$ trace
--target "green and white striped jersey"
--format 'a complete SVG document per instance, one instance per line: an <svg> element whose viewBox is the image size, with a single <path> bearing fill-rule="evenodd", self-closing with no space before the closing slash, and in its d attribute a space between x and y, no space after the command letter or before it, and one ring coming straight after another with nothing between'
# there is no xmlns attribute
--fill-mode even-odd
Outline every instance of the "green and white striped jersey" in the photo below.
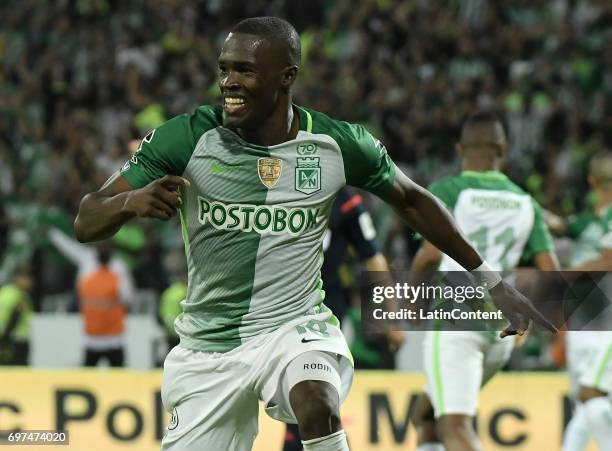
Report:
<svg viewBox="0 0 612 451"><path fill-rule="evenodd" d="M599 216L590 210L569 218L567 222L567 227L568 235L576 241L570 256L570 267L575 267L599 258L604 250L612 249L612 204L601 211Z"/></svg>
<svg viewBox="0 0 612 451"><path fill-rule="evenodd" d="M464 171L459 176L447 177L433 183L428 189L446 204L454 217L459 227L484 259L497 271L514 269L522 258L529 259L539 252L551 251L553 247L551 236L543 220L540 206L533 198L512 182L502 173L495 171L480 172ZM462 267L445 254L439 269L443 271L462 271Z"/></svg>
<svg viewBox="0 0 612 451"><path fill-rule="evenodd" d="M347 183L380 195L394 182L395 168L383 145L361 126L334 120L321 113L299 107L300 131L294 140L268 147L247 143L231 130L223 127L222 107L202 106L193 113L175 117L151 132L143 139L140 149L122 169L122 175L136 189L167 174L181 175L192 184L182 192L181 220L187 258L189 280L186 300L182 304L183 312L174 323L184 348L214 352L227 352L251 337L272 331L288 321L326 308L322 303L324 295L320 273L323 258L322 243L333 201L339 189Z"/></svg>

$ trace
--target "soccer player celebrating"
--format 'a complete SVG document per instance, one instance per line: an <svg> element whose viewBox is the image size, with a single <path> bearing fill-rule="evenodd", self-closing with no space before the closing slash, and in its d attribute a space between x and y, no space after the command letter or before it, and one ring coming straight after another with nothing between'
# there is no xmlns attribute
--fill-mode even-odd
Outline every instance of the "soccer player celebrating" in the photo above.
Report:
<svg viewBox="0 0 612 451"><path fill-rule="evenodd" d="M401 173L391 161L383 145L360 126L334 120L325 115L293 104L292 91L300 61L300 39L294 28L284 20L271 17L249 18L235 25L225 40L218 61L223 107L201 106L192 113L175 117L148 134L131 160L99 190L83 197L75 224L76 237L83 242L111 237L126 221L138 216L167 220L179 210L188 264L188 293L175 326L181 341L166 357L162 389L163 404L174 416L162 441L162 450L250 450L257 432L258 399L264 400L267 413L275 419L298 424L305 450L348 450L338 407L347 395L352 379L351 357L336 319L324 304L320 272L322 260L321 246L334 196L345 183L367 190L389 202L410 225L468 270L481 270L497 303L510 321L506 334L523 333L532 318L552 330L556 330L525 298L497 277L455 226L453 221L436 199Z"/></svg>
<svg viewBox="0 0 612 451"><path fill-rule="evenodd" d="M499 171L506 152L506 139L502 124L495 116L487 113L475 113L463 125L458 151L463 158L463 172L458 176L444 178L431 185L430 191L443 201L457 221L458 225L495 270L500 271L516 268L521 257L532 259L537 268L545 271L559 269L551 238L542 216L541 208L532 197L524 192ZM468 331L442 331L434 330L427 333L424 343L424 367L427 379L426 395L422 395L413 419L417 428L419 451L474 451L483 449L472 424L476 413L480 388L509 360L514 340L501 340L495 333ZM460 271L461 268L453 258L444 254L430 242L424 241L411 266L411 271Z"/></svg>

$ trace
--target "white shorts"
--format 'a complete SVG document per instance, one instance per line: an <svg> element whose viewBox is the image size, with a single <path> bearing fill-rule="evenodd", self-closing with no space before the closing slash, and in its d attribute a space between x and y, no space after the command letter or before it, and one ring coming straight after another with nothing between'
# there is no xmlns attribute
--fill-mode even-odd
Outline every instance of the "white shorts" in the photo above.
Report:
<svg viewBox="0 0 612 451"><path fill-rule="evenodd" d="M172 419L162 442L162 451L185 451L242 451L251 450L258 431L258 400L265 402L266 412L273 418L286 422L297 422L289 403L284 374L289 363L306 352L317 351L328 353L337 360L340 377L340 402L345 401L352 383L353 371L352 357L340 329L330 321L331 311L319 314L303 317L284 325L274 332L257 337L226 353L210 353L193 351L177 346L168 355L165 362L162 389L162 401L165 409L172 413ZM313 374L309 379L326 380ZM291 383L296 383L293 376Z"/></svg>
<svg viewBox="0 0 612 451"><path fill-rule="evenodd" d="M580 373L579 382L580 386L595 388L612 395L612 333L608 331L596 332L599 341L589 349L586 362Z"/></svg>
<svg viewBox="0 0 612 451"><path fill-rule="evenodd" d="M594 331L568 331L566 337L566 345L567 369L570 380L570 388L571 394L574 399L578 399L579 390L581 377L587 370L591 360L594 358L594 353L598 346L600 332Z"/></svg>
<svg viewBox="0 0 612 451"><path fill-rule="evenodd" d="M479 391L506 363L510 357L514 344L514 337L509 337L502 339L497 338L498 333L459 331L428 331L424 341L424 366L426 377L426 391L430 398L433 406L436 418L448 414L462 414L475 417L477 411Z"/></svg>

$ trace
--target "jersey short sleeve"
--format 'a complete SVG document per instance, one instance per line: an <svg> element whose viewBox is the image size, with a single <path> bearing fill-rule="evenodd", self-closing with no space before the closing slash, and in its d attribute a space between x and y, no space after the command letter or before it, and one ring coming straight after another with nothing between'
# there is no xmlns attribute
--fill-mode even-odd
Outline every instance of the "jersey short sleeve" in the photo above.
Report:
<svg viewBox="0 0 612 451"><path fill-rule="evenodd" d="M150 132L144 137L137 151L123 167L120 174L128 181L133 188L140 188L155 180L167 175L181 175L190 159L199 138L203 133L218 125L218 112L216 107L202 106L192 113L176 116Z"/></svg>
<svg viewBox="0 0 612 451"><path fill-rule="evenodd" d="M461 188L455 181L455 177L446 177L432 183L428 188L429 193L430 192L444 203L449 210L452 211L456 204Z"/></svg>
<svg viewBox="0 0 612 451"><path fill-rule="evenodd" d="M429 184L428 191L438 198L447 208L452 213L457 201L458 196L461 190L460 184L456 183L455 177L446 177ZM413 238L418 241L423 240L423 236L420 233L416 233Z"/></svg>
<svg viewBox="0 0 612 451"><path fill-rule="evenodd" d="M537 254L541 252L548 252L554 250L553 240L547 227L544 220L542 210L539 204L532 198L532 203L534 211L534 223L523 253L523 258L528 260L532 258Z"/></svg>
<svg viewBox="0 0 612 451"><path fill-rule="evenodd" d="M350 138L342 149L343 151L345 174L347 184L360 188L378 195L383 193L392 186L395 176L395 165L389 156L386 149L382 143L371 135L363 126L350 124L349 128L350 132Z"/></svg>
<svg viewBox="0 0 612 451"><path fill-rule="evenodd" d="M594 219L594 215L590 212L584 212L579 214L568 217L566 221L566 233L569 237L573 239L577 239L584 230Z"/></svg>

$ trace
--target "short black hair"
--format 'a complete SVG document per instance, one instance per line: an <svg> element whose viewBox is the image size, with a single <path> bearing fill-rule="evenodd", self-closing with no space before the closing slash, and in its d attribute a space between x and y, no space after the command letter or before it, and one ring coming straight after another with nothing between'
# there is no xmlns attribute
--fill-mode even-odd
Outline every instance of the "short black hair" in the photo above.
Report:
<svg viewBox="0 0 612 451"><path fill-rule="evenodd" d="M488 111L478 111L469 115L464 124L464 128L475 125L485 125L498 123L503 125L501 120L495 113Z"/></svg>
<svg viewBox="0 0 612 451"><path fill-rule="evenodd" d="M240 33L257 35L262 37L271 42L285 46L289 59L289 64L295 65L299 65L301 60L301 47L299 34L291 24L285 20L277 17L266 16L243 19L231 29L231 33Z"/></svg>
<svg viewBox="0 0 612 451"><path fill-rule="evenodd" d="M487 111L477 111L469 116L464 123L461 132L460 142L465 156L469 153L479 157L486 155L491 156L493 155L500 156L500 151L504 151L506 146L506 133L501 119L494 113Z"/></svg>
<svg viewBox="0 0 612 451"><path fill-rule="evenodd" d="M499 116L492 112L488 111L478 111L469 115L465 121L462 127L461 134L461 138L463 141L466 131L474 127L477 127L489 125L494 125L499 124L505 132L504 125L502 121Z"/></svg>

